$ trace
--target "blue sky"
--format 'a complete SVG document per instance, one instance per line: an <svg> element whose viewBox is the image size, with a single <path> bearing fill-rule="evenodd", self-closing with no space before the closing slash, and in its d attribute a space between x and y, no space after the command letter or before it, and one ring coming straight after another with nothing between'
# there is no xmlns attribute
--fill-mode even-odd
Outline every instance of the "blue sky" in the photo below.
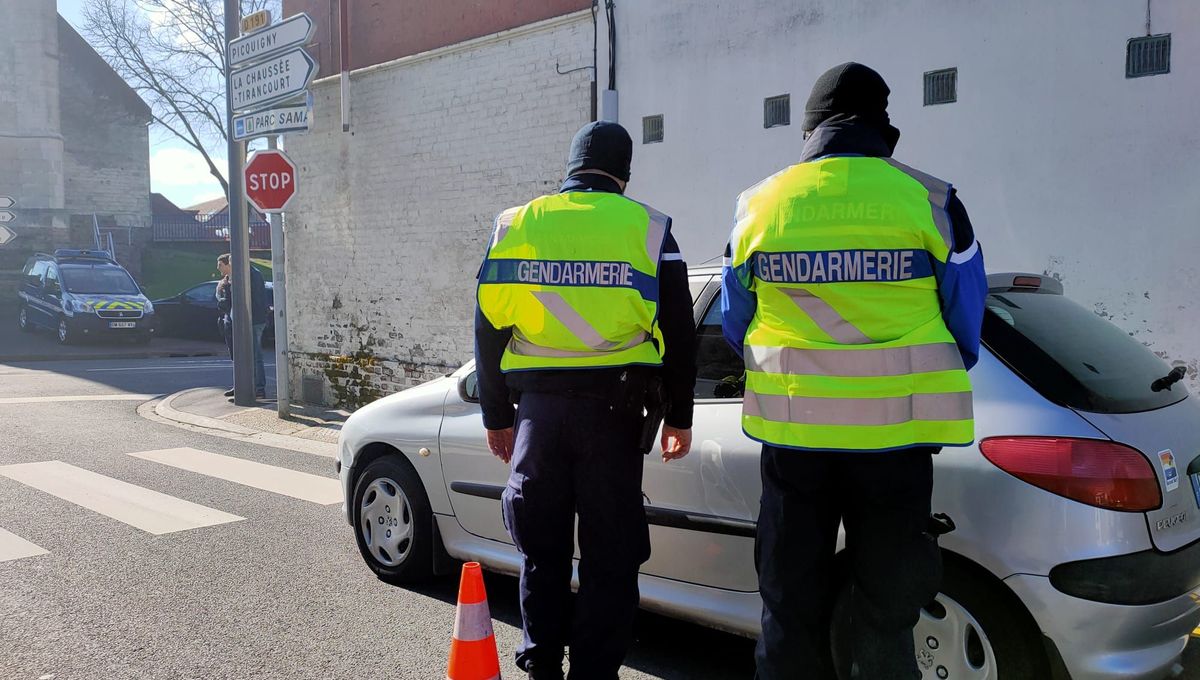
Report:
<svg viewBox="0 0 1200 680"><path fill-rule="evenodd" d="M151 126L150 162L152 191L161 193L178 205L184 207L223 195L221 186L209 173L201 155L186 144L167 133L161 132ZM83 24L82 8L88 0L58 0L58 12L78 30ZM220 158L215 160L220 168L225 169L226 155L222 152Z"/></svg>

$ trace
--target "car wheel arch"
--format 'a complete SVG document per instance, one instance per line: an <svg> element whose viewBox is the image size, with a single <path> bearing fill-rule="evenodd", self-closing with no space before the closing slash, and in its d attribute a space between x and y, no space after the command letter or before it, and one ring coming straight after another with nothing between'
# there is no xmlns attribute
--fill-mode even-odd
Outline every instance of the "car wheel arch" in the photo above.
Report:
<svg viewBox="0 0 1200 680"><path fill-rule="evenodd" d="M386 442L371 442L362 446L358 451L348 476L350 490L356 488L363 471L375 461L384 458L391 458L408 468L418 480L422 479L409 457L399 448ZM444 545L437 519L437 513L431 515L433 542L432 567L434 576L452 572L457 563L449 554ZM429 489L425 487L425 494L429 496Z"/></svg>
<svg viewBox="0 0 1200 680"><path fill-rule="evenodd" d="M1069 680L1069 675L1056 644L1042 632L1041 628L1025 604L1005 581L980 564L963 554L941 547L941 553L944 573L954 572L956 578L980 585L1003 601L1003 605L1009 609L1020 621L1022 626L1040 639L1044 647L1045 661L1049 668L1051 680ZM835 556L835 572L837 576L836 592L841 593L846 586L852 572L847 549L842 549Z"/></svg>

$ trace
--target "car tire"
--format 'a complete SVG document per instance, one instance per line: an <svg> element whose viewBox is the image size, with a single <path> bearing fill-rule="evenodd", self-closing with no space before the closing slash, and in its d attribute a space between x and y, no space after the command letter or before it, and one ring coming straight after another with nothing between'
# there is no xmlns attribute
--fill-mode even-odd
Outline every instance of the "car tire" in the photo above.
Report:
<svg viewBox="0 0 1200 680"><path fill-rule="evenodd" d="M357 545L367 566L383 581L395 584L419 582L431 576L434 538L432 525L433 516L427 495L414 469L396 453L374 460L359 475L354 487L352 515Z"/></svg>
<svg viewBox="0 0 1200 680"><path fill-rule="evenodd" d="M29 313L28 309L25 305L21 305L18 314L18 326L20 331L28 333L33 332L34 328L32 322L29 318Z"/></svg>
<svg viewBox="0 0 1200 680"><path fill-rule="evenodd" d="M949 558L945 563L941 590L934 601L924 608L914 632L915 650L923 680L933 680L942 677L970 680L1044 680L1053 677L1045 647L1037 625L1015 596L989 574L980 573ZM849 679L849 585L842 587L834 612L832 635L833 652L839 677Z"/></svg>
<svg viewBox="0 0 1200 680"><path fill-rule="evenodd" d="M57 337L59 345L68 345L73 344L75 340L75 336L67 323L65 318L60 317L57 332Z"/></svg>

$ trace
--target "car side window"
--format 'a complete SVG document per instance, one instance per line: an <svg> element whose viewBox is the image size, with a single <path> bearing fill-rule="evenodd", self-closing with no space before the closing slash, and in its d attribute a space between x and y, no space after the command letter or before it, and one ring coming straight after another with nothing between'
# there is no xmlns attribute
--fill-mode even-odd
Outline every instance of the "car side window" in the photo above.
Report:
<svg viewBox="0 0 1200 680"><path fill-rule="evenodd" d="M37 260L28 265L26 276L26 283L37 287L41 286L43 276L46 270L46 262L41 260Z"/></svg>
<svg viewBox="0 0 1200 680"><path fill-rule="evenodd" d="M744 392L745 371L743 361L733 350L723 336L720 306L721 296L717 295L712 301L697 330L697 377L694 396L698 399L725 399L740 398Z"/></svg>
<svg viewBox="0 0 1200 680"><path fill-rule="evenodd" d="M184 295L190 302L199 303L215 303L215 295L216 283L206 283L194 287L185 291Z"/></svg>
<svg viewBox="0 0 1200 680"><path fill-rule="evenodd" d="M44 288L47 293L56 294L61 293L61 286L59 278L58 268L52 265L45 269Z"/></svg>

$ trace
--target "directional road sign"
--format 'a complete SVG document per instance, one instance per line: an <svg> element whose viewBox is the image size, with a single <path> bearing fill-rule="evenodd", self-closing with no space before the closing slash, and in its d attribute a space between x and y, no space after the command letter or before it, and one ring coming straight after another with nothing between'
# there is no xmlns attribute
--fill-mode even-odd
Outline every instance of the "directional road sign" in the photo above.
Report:
<svg viewBox="0 0 1200 680"><path fill-rule="evenodd" d="M8 210L0 210L0 223L5 223L13 221L17 217L14 213Z"/></svg>
<svg viewBox="0 0 1200 680"><path fill-rule="evenodd" d="M0 209L13 207L15 205L15 201L12 197L8 196L4 196L0 195Z"/></svg>
<svg viewBox="0 0 1200 680"><path fill-rule="evenodd" d="M303 94L318 70L317 64L302 47L294 49L252 66L233 71L231 75L232 110L237 111L257 110L268 105L294 98Z"/></svg>
<svg viewBox="0 0 1200 680"><path fill-rule="evenodd" d="M310 107L306 104L285 106L260 111L240 116L234 117L234 136L237 141L242 141L256 137L283 133L309 130Z"/></svg>
<svg viewBox="0 0 1200 680"><path fill-rule="evenodd" d="M3 246L15 239L17 234L6 227L0 224L0 246Z"/></svg>
<svg viewBox="0 0 1200 680"><path fill-rule="evenodd" d="M306 13L300 13L271 26L230 42L229 49L229 61L231 66L235 67L281 53L293 47L305 45L311 38L314 30L314 23Z"/></svg>
<svg viewBox="0 0 1200 680"><path fill-rule="evenodd" d="M283 152L276 150L255 151L244 168L244 178L247 198L260 212L282 212L296 192L296 166Z"/></svg>

